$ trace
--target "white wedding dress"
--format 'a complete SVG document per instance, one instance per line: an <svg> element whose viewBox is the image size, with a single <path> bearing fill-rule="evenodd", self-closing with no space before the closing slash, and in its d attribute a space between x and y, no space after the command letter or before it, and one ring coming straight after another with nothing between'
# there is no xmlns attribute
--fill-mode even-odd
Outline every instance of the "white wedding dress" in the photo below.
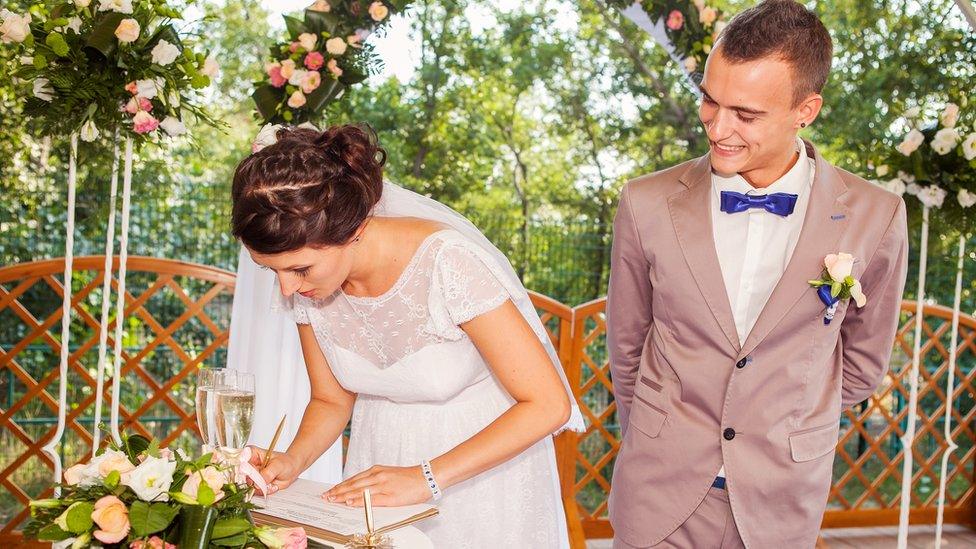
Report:
<svg viewBox="0 0 976 549"><path fill-rule="evenodd" d="M347 478L374 465L411 466L445 453L483 429L514 403L459 325L492 310L513 297L503 282L505 275L486 250L455 230L447 229L428 236L392 288L379 297L354 297L339 291L326 299L310 300L298 295L278 299L280 308L290 310L296 322L311 325L331 369L343 387L358 394L351 421L351 434L344 474ZM528 549L569 548L552 438L548 436L506 463L444 490L439 516L417 524L439 548Z"/></svg>

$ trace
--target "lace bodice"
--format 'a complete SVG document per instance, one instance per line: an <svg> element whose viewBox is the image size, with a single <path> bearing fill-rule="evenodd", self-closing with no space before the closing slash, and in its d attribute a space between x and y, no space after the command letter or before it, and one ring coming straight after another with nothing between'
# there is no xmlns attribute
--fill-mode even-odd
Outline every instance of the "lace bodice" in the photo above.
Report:
<svg viewBox="0 0 976 549"><path fill-rule="evenodd" d="M429 345L453 341L466 337L460 325L501 305L510 295L491 270L492 261L481 248L453 230L443 230L428 236L420 246L394 285L380 297L360 297L348 295L339 290L326 299L312 300L297 295L285 300L285 308L292 308L296 321L313 325L320 343L333 345L354 353L381 368L387 368ZM308 316L310 312L317 317L313 323Z"/></svg>

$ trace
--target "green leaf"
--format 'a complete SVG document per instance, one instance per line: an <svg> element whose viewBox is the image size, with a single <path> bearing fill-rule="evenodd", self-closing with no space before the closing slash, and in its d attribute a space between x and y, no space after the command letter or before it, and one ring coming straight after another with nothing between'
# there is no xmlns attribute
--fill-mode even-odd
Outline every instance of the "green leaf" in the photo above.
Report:
<svg viewBox="0 0 976 549"><path fill-rule="evenodd" d="M168 24L160 27L149 39L146 44L146 50L149 51L158 44L160 40L164 40L178 47L182 53L183 49L183 45L178 33L173 26Z"/></svg>
<svg viewBox="0 0 976 549"><path fill-rule="evenodd" d="M302 20L288 15L284 15L283 18L290 36L291 40L296 40L300 34L307 32L305 24Z"/></svg>
<svg viewBox="0 0 976 549"><path fill-rule="evenodd" d="M118 48L118 41L114 33L119 24L127 15L115 12L102 12L103 14L93 25L86 47L94 49L107 59Z"/></svg>
<svg viewBox="0 0 976 549"><path fill-rule="evenodd" d="M76 502L70 506L66 512L62 515L64 523L60 525L63 529L76 534L80 534L87 531L92 527L93 523L91 516L95 506L89 502Z"/></svg>
<svg viewBox="0 0 976 549"><path fill-rule="evenodd" d="M197 499L200 505L205 506L209 506L213 504L215 500L215 493L205 481L202 480L198 488ZM202 473L194 473L198 475Z"/></svg>
<svg viewBox="0 0 976 549"><path fill-rule="evenodd" d="M113 470L105 477L104 484L107 488L112 489L119 485L120 479L120 474L118 470Z"/></svg>
<svg viewBox="0 0 976 549"><path fill-rule="evenodd" d="M843 283L834 281L831 285L831 297L838 297L843 289Z"/></svg>
<svg viewBox="0 0 976 549"><path fill-rule="evenodd" d="M256 89L252 94L252 99L254 100L257 111L265 122L269 122L274 117L277 106L281 100L281 93L279 89L274 87L269 84L266 84Z"/></svg>
<svg viewBox="0 0 976 549"><path fill-rule="evenodd" d="M70 50L64 36L59 33L53 32L48 34L45 40L46 45L48 45L57 56L62 57L67 56Z"/></svg>
<svg viewBox="0 0 976 549"><path fill-rule="evenodd" d="M61 541L72 537L71 533L63 530L55 524L51 524L39 530L37 537L38 541Z"/></svg>
<svg viewBox="0 0 976 549"><path fill-rule="evenodd" d="M807 283L813 287L818 288L823 285L825 284L825 282L821 280L809 280Z"/></svg>
<svg viewBox="0 0 976 549"><path fill-rule="evenodd" d="M150 440L143 436L139 435L131 435L126 438L124 442L126 454L129 456L130 460L137 461L139 455L146 451L150 445Z"/></svg>
<svg viewBox="0 0 976 549"><path fill-rule="evenodd" d="M209 77L205 75L201 74L196 74L191 77L191 86L195 89L200 89L208 87L210 85L211 81Z"/></svg>
<svg viewBox="0 0 976 549"><path fill-rule="evenodd" d="M212 534L212 539L214 540L231 536L247 531L251 527L251 523L247 519L239 517L227 518L218 520L214 526Z"/></svg>
<svg viewBox="0 0 976 549"><path fill-rule="evenodd" d="M344 88L343 84L336 80L329 78L325 78L319 87L306 97L306 109L314 113L318 111L339 94Z"/></svg>
<svg viewBox="0 0 976 549"><path fill-rule="evenodd" d="M140 500L133 503L129 511L129 517L133 534L137 537L144 537L162 530L168 526L179 512L179 508L171 506L165 503L148 503Z"/></svg>
<svg viewBox="0 0 976 549"><path fill-rule="evenodd" d="M159 440L154 438L150 441L149 446L145 449L145 454L151 457L158 458L161 456L160 451L160 447Z"/></svg>
<svg viewBox="0 0 976 549"><path fill-rule="evenodd" d="M240 546L249 539L245 533L240 533L233 536L217 539L211 539L210 543L213 545L233 547Z"/></svg>
<svg viewBox="0 0 976 549"><path fill-rule="evenodd" d="M324 32L331 34L335 32L340 22L338 16L330 12L322 12L306 9L305 14L305 26L308 32L315 34L320 34Z"/></svg>

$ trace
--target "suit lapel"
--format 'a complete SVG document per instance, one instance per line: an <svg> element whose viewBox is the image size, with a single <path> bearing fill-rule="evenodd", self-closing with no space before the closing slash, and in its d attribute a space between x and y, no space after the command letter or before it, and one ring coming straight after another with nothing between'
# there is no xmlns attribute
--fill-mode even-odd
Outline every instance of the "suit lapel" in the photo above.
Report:
<svg viewBox="0 0 976 549"><path fill-rule="evenodd" d="M811 145L807 144L808 152L815 160L816 172L802 229L796 246L785 271L774 289L742 347L739 357L746 356L758 346L805 293L814 291L807 282L819 276L823 268L824 257L828 254L838 252L836 246L849 223L850 212L843 203L843 196L847 189L834 168L819 155Z"/></svg>
<svg viewBox="0 0 976 549"><path fill-rule="evenodd" d="M669 197L669 209L679 245L696 283L710 310L735 351L739 351L739 341L713 237L711 217L710 177L711 171L708 155L698 160L680 179L687 188Z"/></svg>

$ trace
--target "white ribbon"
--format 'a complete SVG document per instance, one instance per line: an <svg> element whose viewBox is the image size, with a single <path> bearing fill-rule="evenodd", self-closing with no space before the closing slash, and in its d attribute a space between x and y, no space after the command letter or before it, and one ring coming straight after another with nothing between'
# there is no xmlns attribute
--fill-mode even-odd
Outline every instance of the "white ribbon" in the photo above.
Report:
<svg viewBox="0 0 976 549"><path fill-rule="evenodd" d="M62 467L61 460L56 448L64 433L67 407L67 383L71 314L71 307L75 218L75 204L77 177L77 158L78 136L75 132L70 138L69 169L68 173L66 237L65 250L65 261L63 281L62 326L60 343L58 423L54 434L41 450L52 458L54 465L54 484L61 483ZM59 498L62 490L55 485L54 496Z"/></svg>
<svg viewBox="0 0 976 549"><path fill-rule="evenodd" d="M99 326L99 342L96 378L96 399L95 403L92 452L93 459L100 445L102 407L104 384L104 373L107 350L108 322L111 304L111 288L114 239L115 214L117 194L119 156L118 133L116 131L113 152L109 209L109 215L106 232L104 273L101 315Z"/></svg>
<svg viewBox="0 0 976 549"><path fill-rule="evenodd" d="M923 317L925 282L927 259L929 219L929 206L923 206L923 217L920 241L920 258L916 304L914 342L912 365L908 378L910 391L907 415L907 429L901 440L903 451L903 465L898 535L897 549L908 549L908 539L909 515L911 504L911 495L913 475L913 447L916 431L916 419L918 403L918 384Z"/></svg>
<svg viewBox="0 0 976 549"><path fill-rule="evenodd" d="M120 238L118 285L116 308L116 318L114 348L113 375L113 387L110 426L112 437L118 445L122 443L119 427L119 421L121 361L126 283L127 245L128 241L133 155L133 143L131 137L127 137L125 150Z"/></svg>

